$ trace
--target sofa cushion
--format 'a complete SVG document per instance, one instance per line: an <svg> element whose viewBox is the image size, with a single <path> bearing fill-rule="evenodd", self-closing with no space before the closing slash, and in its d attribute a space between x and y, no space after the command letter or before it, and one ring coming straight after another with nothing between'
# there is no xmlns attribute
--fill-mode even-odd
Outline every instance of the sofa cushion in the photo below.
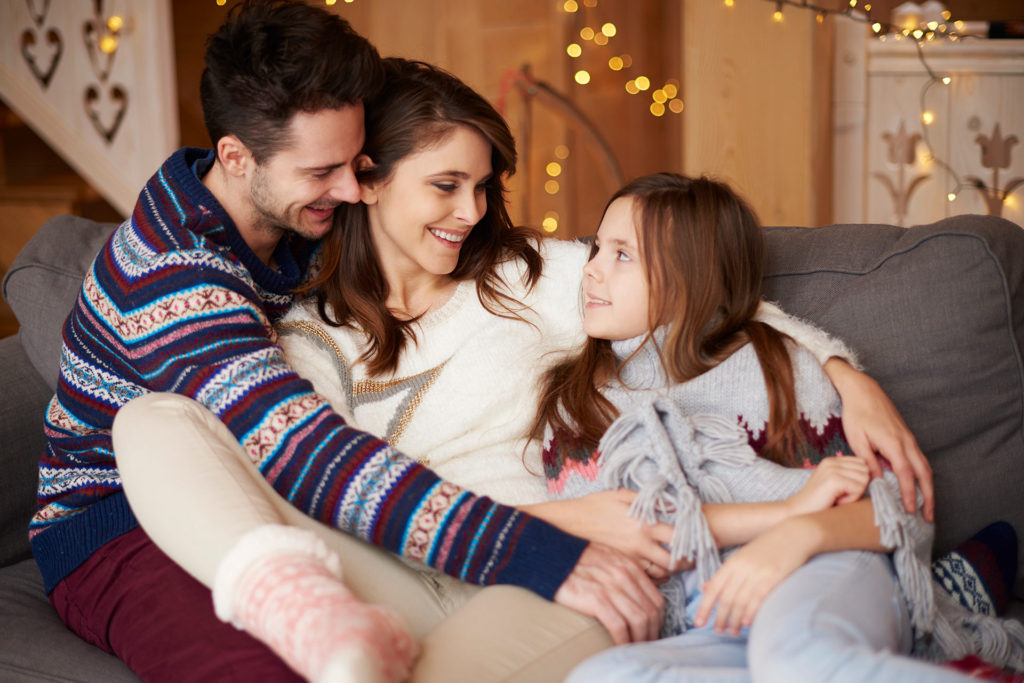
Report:
<svg viewBox="0 0 1024 683"><path fill-rule="evenodd" d="M80 290L83 278L95 256L117 226L109 223L100 223L70 215L58 215L43 224L16 257L4 279L3 294L19 321L23 345L33 365L51 388L56 389L62 326Z"/></svg>
<svg viewBox="0 0 1024 683"><path fill-rule="evenodd" d="M1009 221L987 216L960 216L909 229L868 225L849 225L820 228L775 228L769 230L770 260L766 282L767 295L793 314L809 319L848 342L858 352L867 372L876 378L896 403L933 467L936 491L936 550L943 553L994 520L1006 519L1024 539L1024 413L1024 231ZM1024 593L1024 583L1018 568L1017 595Z"/></svg>
<svg viewBox="0 0 1024 683"><path fill-rule="evenodd" d="M45 597L42 578L33 560L28 560L0 570L0 650L0 680L10 683L49 681L102 681L106 683L137 682L138 678L118 659L89 644L67 629Z"/></svg>
<svg viewBox="0 0 1024 683"><path fill-rule="evenodd" d="M34 370L27 357L18 336L0 339L0 367L4 368L4 400L0 401L0 499L0 567L31 556L27 534L29 520L36 508L37 464L45 445L43 426L44 409L53 392Z"/></svg>

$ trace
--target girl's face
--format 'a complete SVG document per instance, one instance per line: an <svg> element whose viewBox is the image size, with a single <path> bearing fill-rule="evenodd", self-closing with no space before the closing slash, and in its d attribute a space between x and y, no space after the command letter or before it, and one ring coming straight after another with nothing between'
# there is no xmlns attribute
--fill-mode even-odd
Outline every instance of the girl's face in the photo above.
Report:
<svg viewBox="0 0 1024 683"><path fill-rule="evenodd" d="M371 233L386 277L407 281L425 276L447 276L456 267L462 243L486 211L485 187L492 174L490 143L476 129L458 125L441 141L408 156L395 165L392 176L383 182L363 186L363 201L368 207Z"/></svg>
<svg viewBox="0 0 1024 683"><path fill-rule="evenodd" d="M628 339L648 332L650 328L648 317L649 293L647 278L639 254L633 197L619 197L610 204L599 227L595 242L597 251L584 268L583 290L585 306L583 327L586 334L591 337L610 340Z"/></svg>

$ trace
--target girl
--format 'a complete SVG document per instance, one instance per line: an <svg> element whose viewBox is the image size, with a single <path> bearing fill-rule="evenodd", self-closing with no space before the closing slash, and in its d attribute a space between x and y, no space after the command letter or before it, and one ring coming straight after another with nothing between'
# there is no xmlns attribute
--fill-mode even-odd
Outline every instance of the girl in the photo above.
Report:
<svg viewBox="0 0 1024 683"><path fill-rule="evenodd" d="M668 680L959 680L959 674L904 655L914 653L943 662L974 653L1001 666L1024 667L1024 630L1019 623L967 614L940 590L933 595L927 567L932 527L901 508L892 473L871 482L863 462L832 456L845 449L838 396L808 351L755 316L760 305L765 246L761 227L749 207L724 184L659 173L631 182L609 201L583 278L584 330L589 338L581 353L549 370L536 425L546 425L544 460L550 490L561 498L624 485L639 492L631 508L642 520L672 523L671 556L694 560L695 567L663 585L667 612L663 641L619 648L590 659L574 671L571 681ZM740 546L721 563L717 548ZM815 471L795 469L820 463Z"/></svg>

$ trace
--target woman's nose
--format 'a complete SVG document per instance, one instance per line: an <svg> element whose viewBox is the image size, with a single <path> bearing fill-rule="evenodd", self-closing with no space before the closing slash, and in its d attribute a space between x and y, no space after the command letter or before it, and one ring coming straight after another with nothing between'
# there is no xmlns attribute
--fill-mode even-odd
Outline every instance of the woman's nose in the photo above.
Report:
<svg viewBox="0 0 1024 683"><path fill-rule="evenodd" d="M474 187L468 192L464 193L459 199L458 205L455 212L455 217L466 224L471 226L480 221L486 211L487 200L485 194L481 192L477 192Z"/></svg>

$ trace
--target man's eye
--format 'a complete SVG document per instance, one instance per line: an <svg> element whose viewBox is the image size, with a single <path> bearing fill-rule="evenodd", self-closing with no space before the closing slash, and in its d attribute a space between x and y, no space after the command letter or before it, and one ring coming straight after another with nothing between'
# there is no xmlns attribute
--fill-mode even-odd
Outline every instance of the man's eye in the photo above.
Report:
<svg viewBox="0 0 1024 683"><path fill-rule="evenodd" d="M321 180L325 179L330 176L332 171L328 170L326 171L318 172L313 174L313 178L317 180Z"/></svg>

